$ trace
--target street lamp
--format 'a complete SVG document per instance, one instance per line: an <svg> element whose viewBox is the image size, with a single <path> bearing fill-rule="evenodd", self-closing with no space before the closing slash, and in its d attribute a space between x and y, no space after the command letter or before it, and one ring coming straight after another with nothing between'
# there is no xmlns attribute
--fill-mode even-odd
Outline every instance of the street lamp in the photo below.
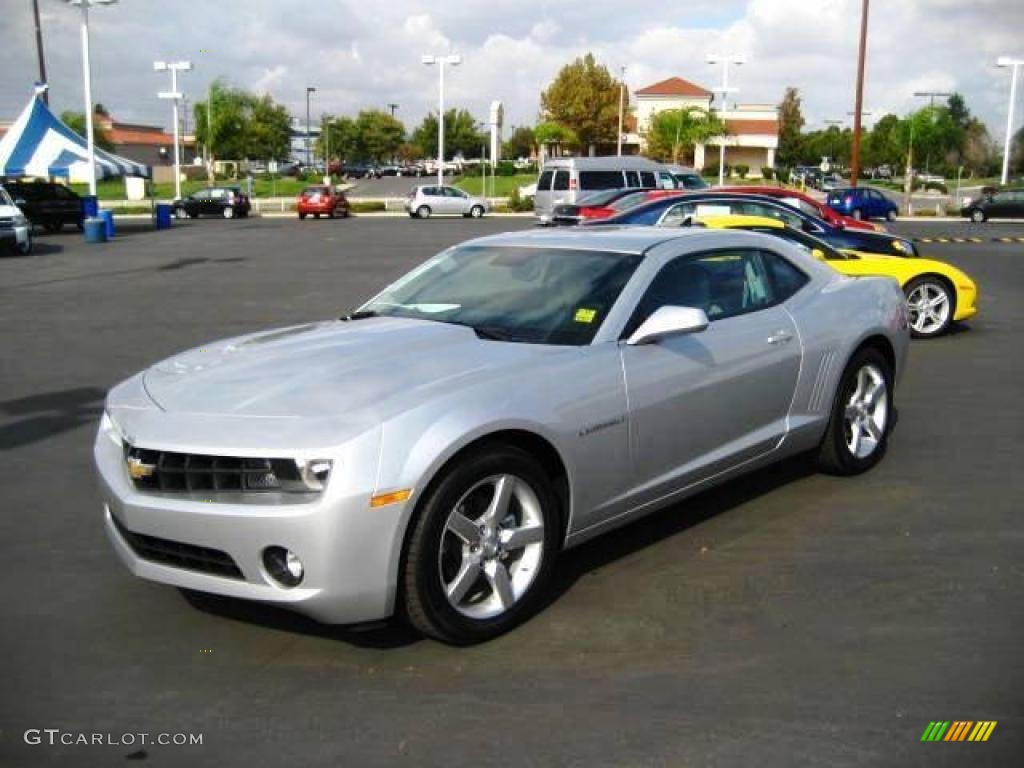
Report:
<svg viewBox="0 0 1024 768"><path fill-rule="evenodd" d="M626 67L622 66L620 71L621 73L620 84L618 120L617 156L622 156L623 132L624 110L625 82L624 82Z"/></svg>
<svg viewBox="0 0 1024 768"><path fill-rule="evenodd" d="M1001 68L1011 68L1011 85L1009 99L1003 161L1001 175L1001 185L1007 185L1013 121L1014 114L1017 77L1020 66L1024 64L1024 59L1018 59L1004 56L997 59L997 66Z"/></svg>
<svg viewBox="0 0 1024 768"><path fill-rule="evenodd" d="M456 54L444 56L437 56L428 54L422 56L421 60L423 64L428 66L437 64L439 68L439 91L438 114L438 185L443 187L444 161L444 74L445 64L452 66L459 66L462 62L461 56Z"/></svg>
<svg viewBox="0 0 1024 768"><path fill-rule="evenodd" d="M714 91L722 94L722 104L720 112L724 123L727 106L727 93L738 92L738 88L730 88L728 82L729 68L730 64L740 66L746 63L745 58L729 54L708 54L706 58L708 65L722 64L723 70L723 76L722 85ZM724 186L725 138L719 136L719 186Z"/></svg>
<svg viewBox="0 0 1024 768"><path fill-rule="evenodd" d="M179 71L191 71L193 65L188 61L167 62L157 61L153 63L153 71L171 71L171 92L158 92L158 98L171 100L173 104L174 167L175 187L175 198L180 199L181 195L180 172L179 119L179 102L183 97L182 93L178 90L177 75Z"/></svg>
<svg viewBox="0 0 1024 768"><path fill-rule="evenodd" d="M118 0L64 0L73 6L80 6L82 11L81 32L81 38L84 90L85 116L87 139L89 191L91 196L96 197L95 146L95 141L93 123L93 106L91 88L91 70L89 48L88 9L94 5L112 5Z"/></svg>
<svg viewBox="0 0 1024 768"><path fill-rule="evenodd" d="M307 86L305 90L306 94L306 123L305 142L307 166L311 166L310 131L310 94L317 91L316 87Z"/></svg>

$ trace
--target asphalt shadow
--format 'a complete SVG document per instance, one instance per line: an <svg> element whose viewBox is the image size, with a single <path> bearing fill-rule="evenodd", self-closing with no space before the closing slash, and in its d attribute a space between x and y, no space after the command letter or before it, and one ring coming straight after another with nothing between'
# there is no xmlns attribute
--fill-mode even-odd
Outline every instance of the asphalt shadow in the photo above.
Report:
<svg viewBox="0 0 1024 768"><path fill-rule="evenodd" d="M35 395L0 402L0 415L11 416L17 419L11 423L0 425L0 451L11 450L46 439L54 435L69 431L96 420L102 414L105 391L94 387L83 387Z"/></svg>

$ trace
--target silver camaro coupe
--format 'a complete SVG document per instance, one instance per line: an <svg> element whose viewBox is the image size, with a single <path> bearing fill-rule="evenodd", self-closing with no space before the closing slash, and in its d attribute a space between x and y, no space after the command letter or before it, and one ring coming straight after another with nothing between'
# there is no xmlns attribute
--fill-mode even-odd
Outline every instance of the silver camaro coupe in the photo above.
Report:
<svg viewBox="0 0 1024 768"><path fill-rule="evenodd" d="M885 278L849 279L777 238L743 231L632 229L511 233L477 239L446 250L413 270L346 317L216 342L160 362L111 390L94 447L106 530L117 554L135 575L186 589L273 603L330 623L361 623L403 614L419 631L451 643L480 642L512 627L536 607L561 551L722 481L793 454L808 453L824 471L849 475L867 470L883 456L894 419L893 393L905 364L909 338L906 302L896 282Z"/></svg>

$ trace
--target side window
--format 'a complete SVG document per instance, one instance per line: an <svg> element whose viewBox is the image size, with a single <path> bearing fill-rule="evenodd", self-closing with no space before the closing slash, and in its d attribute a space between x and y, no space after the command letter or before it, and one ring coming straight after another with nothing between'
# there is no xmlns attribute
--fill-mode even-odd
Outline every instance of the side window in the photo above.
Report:
<svg viewBox="0 0 1024 768"><path fill-rule="evenodd" d="M547 170L542 172L537 183L537 191L547 191L550 189L553 175L552 171Z"/></svg>
<svg viewBox="0 0 1024 768"><path fill-rule="evenodd" d="M762 256L768 267L773 285L774 298L776 302L783 302L793 295L809 281L809 277L785 258L775 253L762 251Z"/></svg>
<svg viewBox="0 0 1024 768"><path fill-rule="evenodd" d="M579 174L580 184L580 188L587 191L613 189L617 189L623 187L623 177L621 171L581 171Z"/></svg>
<svg viewBox="0 0 1024 768"><path fill-rule="evenodd" d="M640 171L639 174L641 186L645 188L654 188L657 186L654 173L649 171Z"/></svg>
<svg viewBox="0 0 1024 768"><path fill-rule="evenodd" d="M657 187L661 189L671 190L677 188L676 179L669 173L661 170L658 174L658 182Z"/></svg>
<svg viewBox="0 0 1024 768"><path fill-rule="evenodd" d="M695 206L691 203L685 203L673 206L667 211L659 223L659 226L669 227L682 225L688 217L694 215L695 211Z"/></svg>
<svg viewBox="0 0 1024 768"><path fill-rule="evenodd" d="M755 202L745 202L742 204L734 207L734 212L748 215L761 216L779 219L789 226L798 230L802 229L803 224L803 220L796 214L783 209Z"/></svg>
<svg viewBox="0 0 1024 768"><path fill-rule="evenodd" d="M768 261L774 254L748 249L729 249L702 253L678 258L666 264L659 272L649 286L626 327L623 336L628 337L655 311L663 306L682 306L703 309L711 322L763 309L778 302Z"/></svg>
<svg viewBox="0 0 1024 768"><path fill-rule="evenodd" d="M565 191L569 189L569 172L565 170L559 170L554 175L552 190L557 191Z"/></svg>
<svg viewBox="0 0 1024 768"><path fill-rule="evenodd" d="M624 171L626 187L631 188L640 188L640 181L639 174L635 171Z"/></svg>

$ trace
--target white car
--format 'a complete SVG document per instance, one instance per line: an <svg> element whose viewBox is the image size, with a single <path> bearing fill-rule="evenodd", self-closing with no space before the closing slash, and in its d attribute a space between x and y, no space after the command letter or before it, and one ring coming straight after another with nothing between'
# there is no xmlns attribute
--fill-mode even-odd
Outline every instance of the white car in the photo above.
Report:
<svg viewBox="0 0 1024 768"><path fill-rule="evenodd" d="M29 255L32 250L32 225L4 188L0 185L0 245L20 255Z"/></svg>
<svg viewBox="0 0 1024 768"><path fill-rule="evenodd" d="M490 205L485 199L469 195L463 191L452 186L419 185L411 189L405 203L405 208L410 217L424 219L436 214L456 214L466 217L479 218L490 211Z"/></svg>

